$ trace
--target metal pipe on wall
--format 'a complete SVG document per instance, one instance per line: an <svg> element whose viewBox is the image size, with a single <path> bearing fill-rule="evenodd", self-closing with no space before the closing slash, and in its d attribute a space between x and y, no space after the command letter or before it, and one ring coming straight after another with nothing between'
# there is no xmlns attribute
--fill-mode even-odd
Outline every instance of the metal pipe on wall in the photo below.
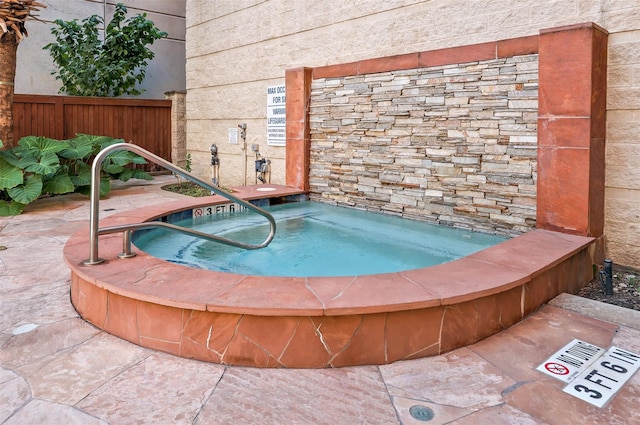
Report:
<svg viewBox="0 0 640 425"><path fill-rule="evenodd" d="M246 135L247 123L242 123L237 125L240 129L240 136L243 141L241 149L242 151L242 185L245 186L247 185L247 150Z"/></svg>

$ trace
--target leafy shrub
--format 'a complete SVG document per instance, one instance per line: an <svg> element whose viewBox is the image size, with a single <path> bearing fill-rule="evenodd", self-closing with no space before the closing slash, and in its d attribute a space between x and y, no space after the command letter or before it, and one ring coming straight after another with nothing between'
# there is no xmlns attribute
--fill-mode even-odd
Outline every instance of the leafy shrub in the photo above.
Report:
<svg viewBox="0 0 640 425"><path fill-rule="evenodd" d="M91 168L90 161L105 147L125 141L108 137L79 134L71 140L56 140L44 137L27 136L21 139L15 147L0 152L0 216L18 215L22 213L24 206L45 195L56 195L74 192L89 195L91 188ZM104 196L110 191L112 178L126 181L132 178L148 180L153 178L144 171L126 167L131 164L146 164L145 159L129 151L117 151L107 156L101 167L100 195Z"/></svg>
<svg viewBox="0 0 640 425"><path fill-rule="evenodd" d="M146 18L146 13L125 20L127 9L122 3L117 3L112 19L104 31L104 37L99 36L99 28L105 27L103 18L97 15L85 18L80 25L76 20L69 21L55 20L51 32L56 38L56 42L47 44L44 49L49 50L51 56L58 69L56 78L62 81L60 92L78 96L119 96L124 94L138 95L142 92L135 87L145 79L147 62L155 57L149 46L156 40L166 37L167 33L159 30L152 21Z"/></svg>

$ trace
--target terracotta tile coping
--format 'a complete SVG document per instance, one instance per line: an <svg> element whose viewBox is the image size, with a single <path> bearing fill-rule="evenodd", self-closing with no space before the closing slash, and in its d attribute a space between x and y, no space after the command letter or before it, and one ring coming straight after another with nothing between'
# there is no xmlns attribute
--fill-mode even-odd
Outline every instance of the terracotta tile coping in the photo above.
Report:
<svg viewBox="0 0 640 425"><path fill-rule="evenodd" d="M86 266L82 263L89 255L88 227L73 234L64 248L64 257L74 276L111 293L133 299L171 307L203 311L270 316L334 316L391 312L450 305L501 293L526 283L586 248L594 242L594 238L566 234L543 230L535 230L456 261L421 269L387 274L346 277L313 277L305 278L261 277L194 269L164 261L137 250L138 256L128 259L117 259L117 254L122 251L122 238L120 234L100 236L99 253L107 261L97 266ZM179 211L206 205L230 202L219 196L167 203L117 214L101 220L100 226L147 221ZM234 195L248 200L252 199L300 194L301 190L270 184L276 190L269 192L257 191L258 185L241 188Z"/></svg>
<svg viewBox="0 0 640 425"><path fill-rule="evenodd" d="M355 62L317 67L313 68L313 79L332 78L417 68L448 65L457 63L489 60L527 54L534 54L538 52L538 35L529 36L470 45L460 46L379 58L367 59Z"/></svg>

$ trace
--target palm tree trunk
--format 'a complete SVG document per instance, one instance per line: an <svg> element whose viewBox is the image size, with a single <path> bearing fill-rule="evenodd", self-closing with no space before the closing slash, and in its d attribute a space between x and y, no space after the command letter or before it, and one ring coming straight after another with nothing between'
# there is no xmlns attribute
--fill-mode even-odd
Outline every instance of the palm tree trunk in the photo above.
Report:
<svg viewBox="0 0 640 425"><path fill-rule="evenodd" d="M6 32L0 39L0 56L2 64L0 67L0 139L4 145L1 149L6 149L14 146L13 133L13 104L14 86L16 66L16 54L17 48L16 35L12 32Z"/></svg>

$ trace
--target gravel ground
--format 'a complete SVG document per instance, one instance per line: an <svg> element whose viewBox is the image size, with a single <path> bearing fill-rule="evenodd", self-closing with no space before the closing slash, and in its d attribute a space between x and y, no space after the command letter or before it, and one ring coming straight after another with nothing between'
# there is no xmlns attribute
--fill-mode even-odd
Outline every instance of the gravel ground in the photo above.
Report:
<svg viewBox="0 0 640 425"><path fill-rule="evenodd" d="M605 294L605 286L599 279L595 279L590 282L575 295L635 310L640 311L640 270L613 264L613 294L609 295Z"/></svg>

